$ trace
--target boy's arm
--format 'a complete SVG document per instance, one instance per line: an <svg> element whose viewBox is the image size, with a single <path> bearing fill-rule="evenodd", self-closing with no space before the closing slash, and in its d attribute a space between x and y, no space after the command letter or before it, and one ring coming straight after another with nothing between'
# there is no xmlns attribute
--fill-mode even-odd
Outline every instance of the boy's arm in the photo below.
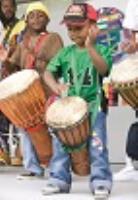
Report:
<svg viewBox="0 0 138 200"><path fill-rule="evenodd" d="M53 92L60 96L65 92L66 92L68 88L67 84L62 84L58 82L58 80L59 76L58 76L62 69L61 70L62 61L61 63L61 58L64 57L62 49L61 49L48 64L48 66L46 66L46 69L43 75L43 79L46 84L47 85L48 85ZM56 74L56 79L55 77Z"/></svg>
<svg viewBox="0 0 138 200"><path fill-rule="evenodd" d="M44 78L44 82L47 83L45 84L49 86L51 90L57 94L59 94L59 92L57 88L57 83L54 77L51 72L50 73L47 69L44 73L43 78Z"/></svg>
<svg viewBox="0 0 138 200"><path fill-rule="evenodd" d="M89 53L93 63L95 67L99 73L99 74L103 75L107 74L108 68L108 66L106 62L102 56L100 55L95 46L97 36L99 32L99 30L95 24L94 29L93 26L91 30L90 28L89 34L86 40L85 45Z"/></svg>
<svg viewBox="0 0 138 200"><path fill-rule="evenodd" d="M61 96L64 92L68 90L68 86L65 84L61 84L57 82L52 73L47 70L44 72L43 80L44 78L44 81L50 88L55 94Z"/></svg>
<svg viewBox="0 0 138 200"><path fill-rule="evenodd" d="M108 70L108 68L107 64L103 58L97 51L95 47L91 46L87 47L89 53L95 67L101 76L102 75L106 75Z"/></svg>

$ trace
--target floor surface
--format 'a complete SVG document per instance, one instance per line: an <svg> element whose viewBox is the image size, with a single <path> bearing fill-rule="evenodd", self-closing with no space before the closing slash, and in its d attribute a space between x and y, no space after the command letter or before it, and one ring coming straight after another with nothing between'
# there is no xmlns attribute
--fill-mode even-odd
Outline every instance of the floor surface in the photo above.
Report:
<svg viewBox="0 0 138 200"><path fill-rule="evenodd" d="M45 186L47 179L48 178L46 178L42 180L18 180L17 181L16 176L22 172L24 170L20 167L4 167L0 166L0 200L93 200L93 197L89 189L88 184L88 177L84 177L82 178L77 176L73 176L73 180L72 189L70 194L64 194L48 196L43 196L41 193L42 188ZM138 200L138 182L134 181L135 182L128 181L130 182L114 182L113 190L109 200Z"/></svg>

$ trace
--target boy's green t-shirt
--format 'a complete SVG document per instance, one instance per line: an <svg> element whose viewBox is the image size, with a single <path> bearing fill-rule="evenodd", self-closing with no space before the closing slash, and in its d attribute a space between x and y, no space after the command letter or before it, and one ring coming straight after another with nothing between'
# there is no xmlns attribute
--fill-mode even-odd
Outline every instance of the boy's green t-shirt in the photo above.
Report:
<svg viewBox="0 0 138 200"><path fill-rule="evenodd" d="M60 50L58 54L51 60L46 69L59 77L62 77L65 83L69 83L70 87L68 93L69 96L79 96L86 100L88 102L92 102L90 101L96 100L96 96L98 91L99 85L99 78L98 73L95 67L94 66L92 61L87 50L88 49L80 49L75 45L70 45ZM101 56L104 58L108 66L109 71L110 71L112 64L112 58L110 53L107 47L105 47L102 45L97 45L96 47Z"/></svg>

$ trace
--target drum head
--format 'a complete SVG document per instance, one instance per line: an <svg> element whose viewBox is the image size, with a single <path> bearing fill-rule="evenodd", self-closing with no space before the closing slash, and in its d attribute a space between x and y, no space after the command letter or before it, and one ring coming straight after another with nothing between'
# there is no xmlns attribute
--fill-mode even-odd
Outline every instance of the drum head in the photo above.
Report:
<svg viewBox="0 0 138 200"><path fill-rule="evenodd" d="M73 125L80 121L83 118L87 112L87 103L82 98L78 97L66 97L62 99L60 99L56 101L52 104L51 105L48 109L46 113L46 120L47 124L53 128L57 128L57 129L61 128L65 128Z"/></svg>
<svg viewBox="0 0 138 200"><path fill-rule="evenodd" d="M119 82L120 84L127 83L131 83L129 82L136 83L138 80L138 53L131 55L125 58L125 59L114 65L113 64L113 69L112 69L110 77L111 77L111 81L114 83L118 84Z"/></svg>
<svg viewBox="0 0 138 200"><path fill-rule="evenodd" d="M27 89L29 85L31 85L33 81L39 78L39 74L34 70L30 69L26 69L22 70L11 75L4 79L0 82L0 100L16 94L19 93L20 93L26 89Z"/></svg>

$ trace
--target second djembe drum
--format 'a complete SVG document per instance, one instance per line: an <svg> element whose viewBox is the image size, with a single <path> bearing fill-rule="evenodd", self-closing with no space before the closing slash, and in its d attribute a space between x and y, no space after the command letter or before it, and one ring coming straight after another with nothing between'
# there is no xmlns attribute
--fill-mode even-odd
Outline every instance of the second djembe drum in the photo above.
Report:
<svg viewBox="0 0 138 200"><path fill-rule="evenodd" d="M138 108L138 53L136 53L136 54L128 56L128 57L118 63L113 66L113 69L111 73L111 82L114 88L116 88L127 103L132 107L137 110Z"/></svg>
<svg viewBox="0 0 138 200"><path fill-rule="evenodd" d="M72 168L75 173L79 175L85 175L89 174L90 167L89 162L89 157L86 142L89 136L89 128L88 111L87 104L82 98L78 97L64 97L66 98L59 99L50 105L46 113L46 121L49 126L53 129L57 137L58 137L66 151L70 153L72 164Z"/></svg>

